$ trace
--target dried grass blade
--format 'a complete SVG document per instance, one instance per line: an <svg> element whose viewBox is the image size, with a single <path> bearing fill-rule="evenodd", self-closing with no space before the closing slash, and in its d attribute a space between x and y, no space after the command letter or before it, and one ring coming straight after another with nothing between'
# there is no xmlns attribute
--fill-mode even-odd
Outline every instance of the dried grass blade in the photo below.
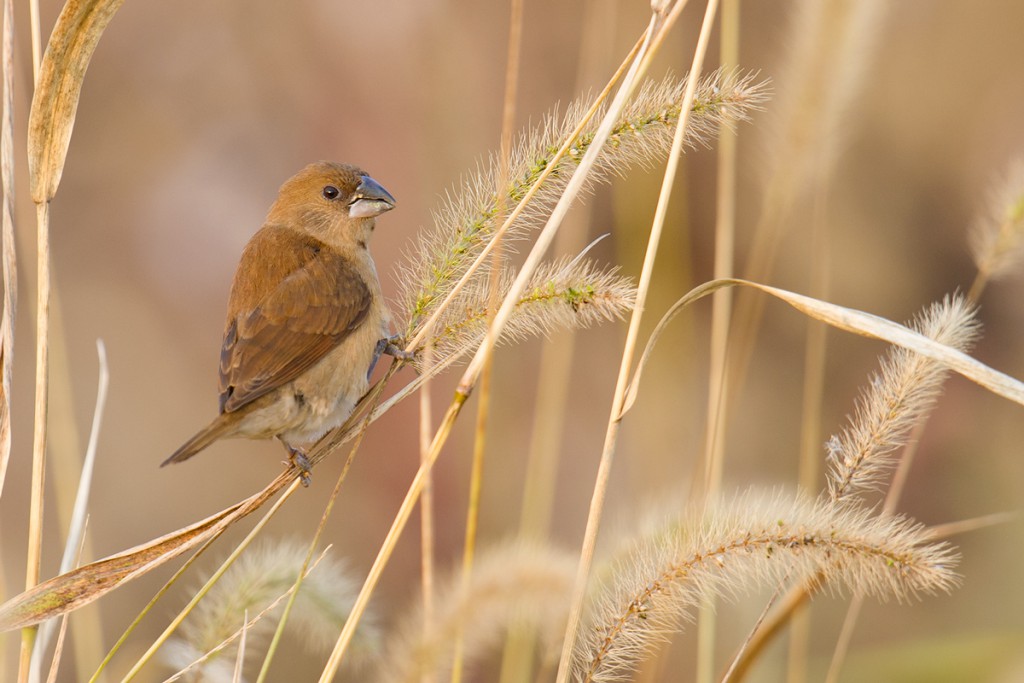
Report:
<svg viewBox="0 0 1024 683"><path fill-rule="evenodd" d="M2 494L11 447L10 402L11 380L13 369L13 349L15 312L17 297L17 279L13 216L14 188L13 117L13 0L4 0L2 48L3 92L2 117L0 124L0 167L2 171L3 200L2 208L3 311L0 326L0 370L2 377L0 384L0 494Z"/></svg>
<svg viewBox="0 0 1024 683"><path fill-rule="evenodd" d="M59 184L72 132L84 77L94 51L103 32L124 0L69 0L61 11L42 60L29 119L28 148L31 197L38 204L52 199Z"/></svg>
<svg viewBox="0 0 1024 683"><path fill-rule="evenodd" d="M678 313L691 303L723 287L746 286L761 290L778 298L811 317L824 322L836 328L863 336L882 340L910 350L937 361L995 394L1024 406L1024 383L986 365L964 353L930 339L899 324L875 315L758 283L737 279L720 279L705 283L693 289L666 312L650 338L632 379L623 414L630 409L638 394L639 382L652 350L665 327Z"/></svg>
<svg viewBox="0 0 1024 683"><path fill-rule="evenodd" d="M25 627L79 608L98 599L115 588L155 568L204 542L254 511L293 479L288 471L280 475L262 491L204 520L149 542L50 579L12 598L0 606L0 632Z"/></svg>
<svg viewBox="0 0 1024 683"><path fill-rule="evenodd" d="M959 374L998 395L1024 406L1024 383L1012 377L987 366L962 352L930 339L899 324L878 316L765 285L741 281L736 282L751 286L773 295L810 316L843 330L889 342L942 363Z"/></svg>

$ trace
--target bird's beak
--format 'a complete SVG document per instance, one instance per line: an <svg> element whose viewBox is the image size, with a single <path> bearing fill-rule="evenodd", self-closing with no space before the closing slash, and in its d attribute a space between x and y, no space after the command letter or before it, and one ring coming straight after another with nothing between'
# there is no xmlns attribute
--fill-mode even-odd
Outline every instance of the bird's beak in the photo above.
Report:
<svg viewBox="0 0 1024 683"><path fill-rule="evenodd" d="M394 208L396 203L392 195L371 177L363 175L349 205L349 215L353 218L363 218L374 217Z"/></svg>

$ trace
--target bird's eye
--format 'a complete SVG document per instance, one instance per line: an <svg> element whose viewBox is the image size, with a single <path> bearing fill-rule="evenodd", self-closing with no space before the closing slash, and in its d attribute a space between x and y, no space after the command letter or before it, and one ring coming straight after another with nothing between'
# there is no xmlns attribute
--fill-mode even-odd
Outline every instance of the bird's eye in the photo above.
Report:
<svg viewBox="0 0 1024 683"><path fill-rule="evenodd" d="M332 185L328 185L323 188L322 193L323 197L329 200L334 200L338 198L340 194L340 192L338 188Z"/></svg>

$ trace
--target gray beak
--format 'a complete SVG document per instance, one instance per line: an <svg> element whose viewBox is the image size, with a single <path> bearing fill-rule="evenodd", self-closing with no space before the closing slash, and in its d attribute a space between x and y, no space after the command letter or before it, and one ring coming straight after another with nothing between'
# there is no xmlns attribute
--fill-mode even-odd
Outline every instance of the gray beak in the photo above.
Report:
<svg viewBox="0 0 1024 683"><path fill-rule="evenodd" d="M363 175L349 205L349 215L353 218L363 218L374 217L394 208L396 204L395 200L391 194L371 177Z"/></svg>

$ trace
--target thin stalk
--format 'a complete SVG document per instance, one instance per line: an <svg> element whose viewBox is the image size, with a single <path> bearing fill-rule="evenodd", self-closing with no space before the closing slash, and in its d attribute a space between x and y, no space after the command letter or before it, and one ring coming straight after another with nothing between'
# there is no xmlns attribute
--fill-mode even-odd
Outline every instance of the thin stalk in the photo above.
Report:
<svg viewBox="0 0 1024 683"><path fill-rule="evenodd" d="M568 406L568 391L576 353L575 346L576 330L570 329L562 333L558 340L545 340L541 350L533 408L520 508L519 533L521 538L543 543L548 537L554 505L562 439ZM593 0L585 5L582 21L583 32L575 91L582 91L599 80L606 61L608 46L615 33L616 9L613 0ZM515 626L509 629L503 649L499 683L527 683L532 680L545 680L538 671L535 675L533 666L537 641L537 628ZM554 248L555 253L578 253L584 246L592 205L588 203L579 207L567 220L559 232Z"/></svg>
<svg viewBox="0 0 1024 683"><path fill-rule="evenodd" d="M581 617L584 599L613 458L616 446L642 314L650 286L654 262L681 153L687 123L717 7L717 0L709 0L688 78L672 148L669 155L639 283L636 302L631 318L621 362L603 449L591 503L558 671L557 683L566 683L570 674L572 655ZM686 1L677 2L663 24L658 13L653 14L650 29L652 36L656 33L663 37L671 25L670 18L678 17ZM623 91L629 83L628 79L623 86Z"/></svg>
<svg viewBox="0 0 1024 683"><path fill-rule="evenodd" d="M779 606L762 622L749 639L744 650L738 653L735 657L732 676L734 681L742 681L754 663L767 646L779 635L792 618L793 613L806 604L824 578L821 572L790 588L779 602Z"/></svg>
<svg viewBox="0 0 1024 683"><path fill-rule="evenodd" d="M133 620L107 654L89 679L88 683L96 683L104 669L127 640L144 617L177 581L226 529L226 526L223 530L210 538L187 560L161 588Z"/></svg>
<svg viewBox="0 0 1024 683"><path fill-rule="evenodd" d="M246 609L243 614L243 624L239 641L238 651L236 655L235 667L232 678L232 683L242 683L242 674L246 651L247 639L248 610Z"/></svg>
<svg viewBox="0 0 1024 683"><path fill-rule="evenodd" d="M346 477L359 445L359 440L351 450L348 458L340 474L320 520L306 556L293 586L284 610L268 649L262 666L257 678L257 683L263 683L266 679L272 660L284 631L285 626L303 580L307 575L316 548L324 530L340 491L341 486Z"/></svg>
<svg viewBox="0 0 1024 683"><path fill-rule="evenodd" d="M88 516L87 509L91 491L99 436L109 385L109 374L105 346L101 340L97 340L97 349L99 364L99 371L96 400L91 430L74 501L70 524L59 571L64 574L79 565L85 541L85 529ZM34 649L32 668L32 680L39 680L42 669L44 651L49 644L58 625L54 619L42 624Z"/></svg>
<svg viewBox="0 0 1024 683"><path fill-rule="evenodd" d="M451 428L467 397L457 394L456 398L449 407L433 440L428 457L421 465L415 476L373 564L352 609L319 680L323 683L329 683L334 677L354 634L355 630L365 611L372 593L396 545L399 537L416 505L428 474L450 432Z"/></svg>
<svg viewBox="0 0 1024 683"><path fill-rule="evenodd" d="M721 482L723 466L724 425L727 421L724 412L727 405L724 370L733 297L731 287L713 293L710 347L708 404L707 408L708 420L705 436L705 492L710 496L717 490ZM737 135L729 126L721 126L718 136L717 155L718 162L716 208L714 274L715 279L732 277L734 273L737 151ZM722 10L720 59L723 73L733 73L738 62L739 44L739 0L723 0Z"/></svg>
<svg viewBox="0 0 1024 683"><path fill-rule="evenodd" d="M1019 512L1001 512L947 523L933 526L929 528L929 535L932 540L948 539L952 536L976 531L1016 520L1019 516Z"/></svg>
<svg viewBox="0 0 1024 683"><path fill-rule="evenodd" d="M62 662L64 641L67 629L68 620L70 615L66 613L60 617L60 624L58 630L58 634L47 677L47 683L55 683L59 669L60 662ZM73 554L70 564L74 567L80 567L84 543L79 542L77 549ZM83 532L80 537L84 539L85 535L84 531L88 524L88 516L86 515L82 522L83 528ZM41 673L41 667L39 671L33 671L32 675L34 680L40 680Z"/></svg>
<svg viewBox="0 0 1024 683"><path fill-rule="evenodd" d="M484 461L486 442L487 422L490 410L492 363L488 362L483 368L479 385L480 391L478 406L466 517L465 535L461 570L462 576L461 580L464 587L468 587L474 564ZM464 632L460 626L455 637L451 683L461 683L463 671L464 651Z"/></svg>
<svg viewBox="0 0 1024 683"><path fill-rule="evenodd" d="M40 16L39 0L29 0L31 41L32 60L33 70L33 81L37 83L38 79L42 54Z"/></svg>
<svg viewBox="0 0 1024 683"><path fill-rule="evenodd" d="M135 663L123 679L124 683L132 680L163 644L173 633L185 618L229 568L282 506L287 499L297 490L300 480L296 478L267 512L202 587L171 622L147 650Z"/></svg>
<svg viewBox="0 0 1024 683"><path fill-rule="evenodd" d="M432 478L428 478L425 484L420 503L421 527L421 580L423 599L423 632L430 633L433 627L435 610L434 599L434 512ZM428 378L419 393L420 405L420 429L419 438L420 444L421 464L428 459L432 428L432 404L430 392L430 383ZM429 345L425 348L423 361L425 369L430 366L433 347Z"/></svg>
<svg viewBox="0 0 1024 683"><path fill-rule="evenodd" d="M724 468L725 427L728 421L725 412L729 405L725 370L728 345L728 332L731 321L733 293L730 287L713 294L710 343L709 382L704 460L705 464L703 496L714 497L720 489ZM718 161L715 236L714 278L728 278L734 276L736 215L737 135L729 126L720 126L717 150ZM717 619L713 600L709 599L701 605L698 621L697 681L710 682L713 674L713 654ZM723 73L734 73L739 61L740 0L724 0L722 7L720 59Z"/></svg>
<svg viewBox="0 0 1024 683"><path fill-rule="evenodd" d="M971 302L976 303L979 301L982 294L989 281L988 273L979 270L976 275L966 295L966 296Z"/></svg>
<svg viewBox="0 0 1024 683"><path fill-rule="evenodd" d="M655 23L653 18L643 43L610 107L592 141L509 291L477 353L467 368L432 442L430 456L421 466L414 478L363 586L320 678L321 683L328 683L335 674L371 596L423 487L425 478L447 440L453 425L471 392L484 361L492 349L529 279L538 266L552 240L569 206L578 194L628 97L636 87ZM574 136L570 136L555 158L561 158L568 149ZM515 215L515 210L501 230L505 230ZM415 339L407 346L410 350L418 347ZM527 196L531 196L542 181L542 177ZM485 249L477 260L480 261L491 249ZM519 212L527 200L525 196L517 208Z"/></svg>
<svg viewBox="0 0 1024 683"><path fill-rule="evenodd" d="M340 491L371 422L369 417L380 400L383 387L397 371L398 365L397 360L389 368L385 376L378 385L371 390L368 417L364 418L326 506L294 584L260 670L256 683L263 683L268 675L270 666L302 584L311 569L311 563L317 546L332 512Z"/></svg>
<svg viewBox="0 0 1024 683"><path fill-rule="evenodd" d="M836 683L850 646L858 618L863 606L864 600L864 593L857 593L852 597L845 616L829 668L825 679L826 683Z"/></svg>
<svg viewBox="0 0 1024 683"><path fill-rule="evenodd" d="M48 387L47 380L49 281L49 202L37 203L37 246L38 268L37 276L36 397L34 413L33 455L26 579L26 590L38 583L40 571L43 500L43 487L45 472L45 424ZM38 0L30 0L30 28L32 48L33 82L38 81L42 55L39 5ZM19 683L26 681L29 675L31 659L37 628L33 626L23 629L19 662Z"/></svg>
<svg viewBox="0 0 1024 683"><path fill-rule="evenodd" d="M824 404L827 325L810 319L807 324L801 426L801 440L798 473L798 485L808 493L818 490L821 459L821 409ZM811 238L811 295L822 300L828 300L830 287L830 265L826 219L827 185L821 184L815 193ZM807 678L807 667L810 648L810 621L809 606L802 606L794 613L789 640L787 683L803 683Z"/></svg>
<svg viewBox="0 0 1024 683"><path fill-rule="evenodd" d="M37 319L36 342L36 392L34 412L33 452L29 517L29 533L26 566L25 590L31 589L38 583L40 575L45 473L46 425L48 398L48 350L50 282L49 229L49 202L41 202L36 205L37 211ZM22 630L19 676L19 682L28 681L31 657L38 626L32 626Z"/></svg>
<svg viewBox="0 0 1024 683"><path fill-rule="evenodd" d="M36 396L34 414L33 455L26 579L26 590L38 583L40 571L43 500L43 488L45 473L45 424L48 386L47 381L49 281L49 202L37 203L37 305L36 358ZM33 73L34 83L38 80L41 61L41 36L38 0L30 0L30 25L32 41ZM23 628L19 664L19 683L27 681L30 671L31 657L38 626Z"/></svg>
<svg viewBox="0 0 1024 683"><path fill-rule="evenodd" d="M11 450L11 396L13 364L15 318L17 299L17 275L13 210L14 197L13 88L13 0L4 0L2 46L3 92L2 119L0 123L0 174L2 178L3 193L2 204L3 318L0 324L2 359L0 386L2 393L0 409L0 495L2 495Z"/></svg>
<svg viewBox="0 0 1024 683"><path fill-rule="evenodd" d="M474 444L466 518L464 549L462 563L462 580L464 588L468 587L474 563L484 461L487 439L487 427L490 409L493 357L488 357L481 376ZM508 179L516 108L522 39L523 0L512 0L510 4L509 33L500 150L500 167L498 177L498 187L505 187ZM492 315L498 304L498 291L503 253L500 237L492 256L488 312L489 324L494 321ZM461 683L463 670L464 650L464 634L461 627L456 634L451 679L451 683ZM505 211L503 193L496 210L499 216Z"/></svg>
<svg viewBox="0 0 1024 683"><path fill-rule="evenodd" d="M721 679L721 683L728 683L733 680L737 673L740 659L750 646L754 635L764 622L770 610L783 591L784 585L780 584L775 591L767 603L753 626L749 635L743 642L737 655Z"/></svg>

